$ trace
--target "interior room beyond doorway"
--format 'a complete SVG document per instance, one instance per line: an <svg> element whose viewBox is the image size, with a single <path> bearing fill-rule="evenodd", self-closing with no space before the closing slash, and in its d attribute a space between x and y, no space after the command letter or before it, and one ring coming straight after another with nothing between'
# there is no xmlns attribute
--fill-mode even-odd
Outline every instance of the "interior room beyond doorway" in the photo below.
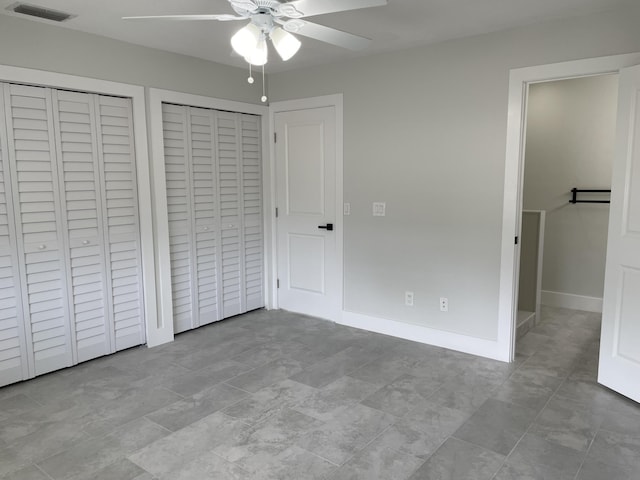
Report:
<svg viewBox="0 0 640 480"><path fill-rule="evenodd" d="M525 162L523 188L522 240L518 310L518 338L522 336L540 321L541 305L601 313L604 279L609 213L609 203L569 203L572 188L610 190L615 143L618 82L618 75L600 75L533 84L529 88L526 118ZM609 193L590 193L579 197L588 200L609 200Z"/></svg>

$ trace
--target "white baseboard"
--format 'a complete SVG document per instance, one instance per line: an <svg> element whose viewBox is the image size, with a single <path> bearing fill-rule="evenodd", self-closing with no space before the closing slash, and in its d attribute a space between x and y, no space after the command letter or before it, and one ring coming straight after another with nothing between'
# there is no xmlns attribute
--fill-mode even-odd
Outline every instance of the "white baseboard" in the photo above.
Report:
<svg viewBox="0 0 640 480"><path fill-rule="evenodd" d="M401 338L417 342L449 349L506 362L510 360L503 354L509 350L503 348L498 342L430 328L398 321L380 318L348 311L343 311L341 321L337 322L343 325Z"/></svg>
<svg viewBox="0 0 640 480"><path fill-rule="evenodd" d="M557 307L593 312L602 313L603 298L584 296L559 292L547 291L541 291L541 304L546 306Z"/></svg>

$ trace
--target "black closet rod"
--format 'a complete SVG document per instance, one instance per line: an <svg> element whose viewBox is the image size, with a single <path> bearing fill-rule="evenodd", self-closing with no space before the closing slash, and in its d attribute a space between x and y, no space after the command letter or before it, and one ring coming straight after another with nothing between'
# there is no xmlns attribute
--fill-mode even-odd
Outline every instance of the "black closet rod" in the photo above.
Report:
<svg viewBox="0 0 640 480"><path fill-rule="evenodd" d="M580 189L575 188L571 189L572 197L568 202L573 204L580 203L600 203L609 204L611 200L581 200L577 199L577 193L611 193L611 189Z"/></svg>

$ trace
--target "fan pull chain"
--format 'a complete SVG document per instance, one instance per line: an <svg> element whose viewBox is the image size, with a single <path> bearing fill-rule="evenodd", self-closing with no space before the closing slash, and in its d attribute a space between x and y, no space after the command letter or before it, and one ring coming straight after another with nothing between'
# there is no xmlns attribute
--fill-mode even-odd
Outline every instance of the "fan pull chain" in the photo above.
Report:
<svg viewBox="0 0 640 480"><path fill-rule="evenodd" d="M252 75L252 65L253 64L249 63L249 76L247 80L249 84L253 84L254 83L254 79Z"/></svg>
<svg viewBox="0 0 640 480"><path fill-rule="evenodd" d="M262 67L262 82L263 94L261 98L262 103L266 103L267 101L267 97L265 91L265 68L263 64Z"/></svg>

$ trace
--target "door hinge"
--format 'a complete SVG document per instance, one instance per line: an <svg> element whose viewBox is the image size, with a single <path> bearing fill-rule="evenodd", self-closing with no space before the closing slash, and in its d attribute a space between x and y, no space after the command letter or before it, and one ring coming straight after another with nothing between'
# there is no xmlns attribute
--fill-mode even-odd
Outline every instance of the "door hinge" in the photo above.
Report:
<svg viewBox="0 0 640 480"><path fill-rule="evenodd" d="M277 143L277 134L278 133L274 132L274 143Z"/></svg>
<svg viewBox="0 0 640 480"><path fill-rule="evenodd" d="M275 217L278 218L279 214L278 207L276 207L275 210Z"/></svg>
<svg viewBox="0 0 640 480"><path fill-rule="evenodd" d="M518 245L519 241L519 237L517 236L515 236L515 245Z"/></svg>
<svg viewBox="0 0 640 480"><path fill-rule="evenodd" d="M280 288L280 282L278 278L276 284L277 284L277 288Z"/></svg>

